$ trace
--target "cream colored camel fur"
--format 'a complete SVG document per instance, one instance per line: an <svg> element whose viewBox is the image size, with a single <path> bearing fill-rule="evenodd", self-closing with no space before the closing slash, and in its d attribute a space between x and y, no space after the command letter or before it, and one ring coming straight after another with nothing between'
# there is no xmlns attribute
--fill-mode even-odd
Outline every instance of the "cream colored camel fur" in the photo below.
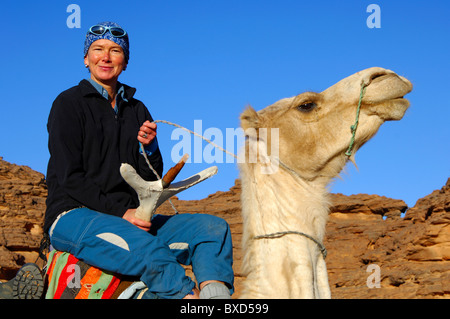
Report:
<svg viewBox="0 0 450 319"><path fill-rule="evenodd" d="M350 158L353 162L353 153L375 134L383 122L402 118L410 103L402 97L413 89L409 81L389 70L378 68L370 68L349 76L321 93L307 92L291 98L283 99L258 112L249 107L241 116L241 125L248 137L245 148L246 161L240 164L242 187L242 210L244 226L243 239L243 272L247 276L241 298L331 298L325 261L316 242L306 237L295 233L269 239L255 239L255 236L287 231L303 232L319 241L323 242L329 207L327 185L342 170L348 159L345 154L351 138L350 126L354 124L362 84L367 85L362 104L353 152ZM249 160L249 154L256 154L258 158L256 163ZM268 135L260 134L262 128L267 128Z"/></svg>

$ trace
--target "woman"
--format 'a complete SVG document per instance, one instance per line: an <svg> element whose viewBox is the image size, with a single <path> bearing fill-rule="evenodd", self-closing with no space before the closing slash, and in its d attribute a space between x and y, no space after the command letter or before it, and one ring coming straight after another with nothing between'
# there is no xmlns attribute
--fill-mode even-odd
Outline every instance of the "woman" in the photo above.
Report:
<svg viewBox="0 0 450 319"><path fill-rule="evenodd" d="M181 214L170 217L157 215L149 222L136 218L135 213L138 202L137 194L120 176L119 168L122 162L132 165L140 176L147 180L156 179L138 148L141 142L153 167L162 176L163 164L156 137L156 125L144 104L133 97L136 90L117 81L121 73L126 69L129 58L129 44L128 35L117 23L104 22L91 27L86 36L83 61L90 72L90 78L61 93L53 103L48 122L50 160L47 173L48 194L44 228L49 234L52 245L55 249L71 253L79 259L99 268L125 275L139 276L150 292L160 298L229 298L233 290L232 247L229 227L224 220L213 216ZM192 280L188 277L180 263L191 264L199 285L200 292ZM185 243L181 249L169 249L171 243Z"/></svg>

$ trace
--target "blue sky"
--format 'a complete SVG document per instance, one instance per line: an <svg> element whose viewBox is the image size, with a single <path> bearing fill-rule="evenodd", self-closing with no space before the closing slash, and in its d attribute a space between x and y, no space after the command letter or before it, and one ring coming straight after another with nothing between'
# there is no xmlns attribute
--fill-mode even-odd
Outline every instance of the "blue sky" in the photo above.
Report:
<svg viewBox="0 0 450 319"><path fill-rule="evenodd" d="M109 19L120 24L130 33L130 63L119 80L137 88L136 97L145 103L155 119L170 121L194 129L194 120L202 120L203 130L214 127L223 130L239 127L239 115L248 104L259 110L282 98L292 96L308 90L320 92L345 77L368 67L379 66L393 70L413 81L414 91L407 96L412 104L402 121L385 123L377 135L356 154L357 170L349 163L341 177L332 184L331 191L347 194L369 193L405 200L410 207L420 198L443 186L450 175L450 129L449 68L450 44L450 2L442 0L376 1L353 0L339 1L234 0L106 1L3 1L0 13L3 47L1 51L2 71L1 81L0 154L6 161L27 166L45 174L48 157L46 123L51 104L59 93L89 76L83 64L84 36L89 26ZM232 163L188 163L179 178L187 177L211 165L218 165L219 171L215 177L181 194L180 199L199 199L218 191L227 191L238 177L237 165ZM160 123L158 137L167 170L171 164L171 150L178 141L171 140L172 127ZM371 2L380 6L381 28L368 28L366 21L370 14L366 10ZM71 3L80 7L81 28L68 28L66 21L72 13L66 11Z"/></svg>

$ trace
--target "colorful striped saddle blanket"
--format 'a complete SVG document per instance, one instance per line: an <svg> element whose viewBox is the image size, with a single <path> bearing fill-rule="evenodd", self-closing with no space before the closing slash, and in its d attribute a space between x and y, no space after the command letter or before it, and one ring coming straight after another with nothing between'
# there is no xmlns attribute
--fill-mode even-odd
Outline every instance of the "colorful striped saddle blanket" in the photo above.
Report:
<svg viewBox="0 0 450 319"><path fill-rule="evenodd" d="M120 279L113 274L89 265L78 259L71 254L64 252L53 250L48 254L47 270L46 272L48 279L48 287L46 295L46 299L109 299L113 295L120 283Z"/></svg>

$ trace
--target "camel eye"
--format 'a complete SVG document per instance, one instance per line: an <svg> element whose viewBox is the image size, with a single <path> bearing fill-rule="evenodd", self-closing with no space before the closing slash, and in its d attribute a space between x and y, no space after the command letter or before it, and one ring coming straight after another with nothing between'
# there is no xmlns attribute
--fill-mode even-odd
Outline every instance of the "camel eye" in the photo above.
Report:
<svg viewBox="0 0 450 319"><path fill-rule="evenodd" d="M315 108L317 106L316 103L312 102L307 102L302 104L297 107L301 112L309 112Z"/></svg>

